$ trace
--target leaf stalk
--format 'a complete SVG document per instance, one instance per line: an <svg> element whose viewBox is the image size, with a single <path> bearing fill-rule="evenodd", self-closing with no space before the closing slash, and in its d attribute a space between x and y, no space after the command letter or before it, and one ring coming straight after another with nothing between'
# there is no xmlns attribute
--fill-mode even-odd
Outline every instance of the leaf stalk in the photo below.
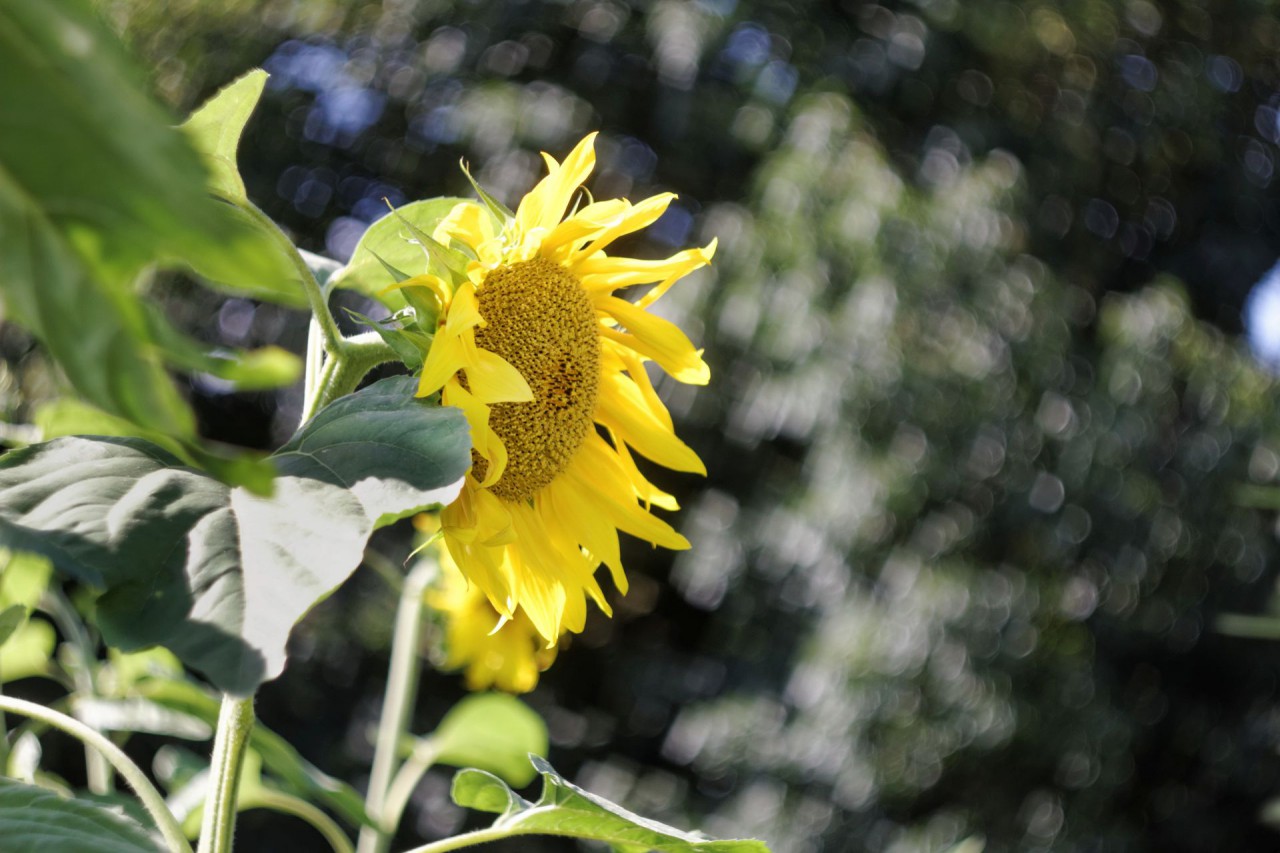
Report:
<svg viewBox="0 0 1280 853"><path fill-rule="evenodd" d="M366 812L377 825L363 827L358 838L357 853L386 853L395 827L388 808L390 790L395 773L399 747L407 733L411 712L417 697L418 675L418 650L421 637L423 598L427 587L435 573L435 564L428 560L419 560L406 578L400 595L392 644L388 678L375 743L375 751L366 800Z"/></svg>
<svg viewBox="0 0 1280 853"><path fill-rule="evenodd" d="M236 811L236 803L241 771L250 733L254 724L253 697L238 697L227 694L222 699L210 769L210 788L205 804L198 849L198 853L229 853L232 848Z"/></svg>
<svg viewBox="0 0 1280 853"><path fill-rule="evenodd" d="M118 747L98 731L68 715L35 703L7 696L0 696L0 710L34 719L74 737L101 754L131 787L160 831L171 853L191 853L191 849L179 825L165 803L164 798L138 766Z"/></svg>

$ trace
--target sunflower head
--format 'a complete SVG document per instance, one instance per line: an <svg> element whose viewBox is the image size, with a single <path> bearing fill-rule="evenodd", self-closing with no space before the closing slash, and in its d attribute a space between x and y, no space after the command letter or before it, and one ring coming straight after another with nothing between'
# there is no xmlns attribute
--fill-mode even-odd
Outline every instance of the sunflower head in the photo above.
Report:
<svg viewBox="0 0 1280 853"><path fill-rule="evenodd" d="M627 585L619 554L619 530L668 548L688 548L688 542L650 509L676 509L675 500L649 482L636 465L633 452L674 470L706 473L696 453L674 435L672 420L655 390L646 365L652 363L678 381L705 385L710 375L701 353L675 325L646 310L684 275L710 262L716 243L651 261L609 255L612 243L657 221L676 196L664 193L633 204L623 199L593 201L579 190L594 167L594 133L582 140L561 163L544 153L548 172L511 213L481 191L481 201L459 203L427 234L415 233L429 258L430 270L404 283L427 286L439 304L437 327L424 359L418 395L441 394L442 404L460 407L468 419L473 439L473 464L460 497L441 514L444 541L461 574L483 594L495 612L509 621L522 615L549 647L566 631L582 630L588 597L608 613L610 608L594 575L603 562L623 593Z"/></svg>

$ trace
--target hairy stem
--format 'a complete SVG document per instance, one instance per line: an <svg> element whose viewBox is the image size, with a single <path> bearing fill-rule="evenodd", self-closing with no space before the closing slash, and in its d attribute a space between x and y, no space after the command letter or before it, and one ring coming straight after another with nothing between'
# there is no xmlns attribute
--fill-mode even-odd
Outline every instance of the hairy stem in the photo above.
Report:
<svg viewBox="0 0 1280 853"><path fill-rule="evenodd" d="M435 571L433 562L420 560L406 578L400 596L393 638L388 678L375 744L375 752L366 800L366 811L377 826L361 828L357 848L358 853L386 853L395 828L387 813L388 792L396 769L399 747L406 733L417 694L418 648L421 635L423 594Z"/></svg>
<svg viewBox="0 0 1280 853"><path fill-rule="evenodd" d="M314 805L299 797L272 790L260 790L254 794L252 801L243 805L245 809L266 808L284 814L289 814L304 820L317 830L327 841L333 853L353 853L352 844L338 824L323 811Z"/></svg>
<svg viewBox="0 0 1280 853"><path fill-rule="evenodd" d="M236 810L236 801L241 769L250 731L254 723L253 699L224 695L220 711L210 769L210 789L206 799L198 849L199 853L228 853L232 848Z"/></svg>
<svg viewBox="0 0 1280 853"><path fill-rule="evenodd" d="M96 648L74 608L56 584L45 591L42 602L42 608L53 620L74 651L69 671L77 694L87 698L98 695L93 675L96 658ZM108 766L101 753L85 744L86 784L91 793L100 795L110 792L112 781Z"/></svg>
<svg viewBox="0 0 1280 853"><path fill-rule="evenodd" d="M70 716L38 704L0 695L0 710L31 718L73 736L105 758L133 790L159 829L171 853L191 853L191 849L177 821L167 807L163 797L139 767L118 747L107 738L92 728Z"/></svg>

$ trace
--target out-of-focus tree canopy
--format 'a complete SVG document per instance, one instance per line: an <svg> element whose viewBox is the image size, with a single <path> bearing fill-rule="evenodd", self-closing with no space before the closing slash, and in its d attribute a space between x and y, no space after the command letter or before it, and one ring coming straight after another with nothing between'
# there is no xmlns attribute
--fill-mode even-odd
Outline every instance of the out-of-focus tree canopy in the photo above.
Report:
<svg viewBox="0 0 1280 853"><path fill-rule="evenodd" d="M1219 614L1261 609L1275 579L1273 517L1237 501L1240 485L1274 483L1280 470L1276 387L1233 339L1247 290L1274 258L1280 226L1272 184L1280 103L1280 15L1264 3L1002 2L788 3L753 0L157 3L105 0L101 7L153 69L157 90L181 111L256 63L274 75L241 152L249 194L311 249L342 257L386 204L469 190L456 162L466 156L481 183L512 203L540 174L539 148L560 154L587 129L603 130L594 195L637 197L673 188L682 198L634 251L653 254L719 237L717 264L664 299L706 350L715 377L709 390L663 387L682 431L708 463L708 481L654 475L686 505L678 522L695 547L679 558L631 546L632 595L563 654L531 701L548 717L558 761L582 783L657 817L723 834L758 834L788 851L934 851L980 836L994 850L1269 850L1277 841L1258 813L1279 790L1276 649L1216 632ZM378 695L388 619L378 585L356 583L315 613L288 673L263 693L261 716L328 770L353 776L366 758L352 749ZM183 291L176 319L211 339L237 344L302 340L296 318L274 308ZM219 438L268 445L297 414L295 398L229 396L193 383L205 430ZM443 776L429 775L404 841L456 827ZM10 348L6 406L15 413L49 392L39 364ZM419 712L433 721L458 688L453 684ZM289 838L264 835L267 850L288 850Z"/></svg>

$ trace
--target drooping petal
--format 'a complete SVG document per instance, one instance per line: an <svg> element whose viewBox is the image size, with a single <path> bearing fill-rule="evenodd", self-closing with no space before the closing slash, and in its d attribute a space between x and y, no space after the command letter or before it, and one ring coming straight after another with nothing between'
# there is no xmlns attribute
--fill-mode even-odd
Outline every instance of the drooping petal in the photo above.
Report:
<svg viewBox="0 0 1280 853"><path fill-rule="evenodd" d="M674 283L695 269L710 264L718 245L718 239L714 238L706 248L692 250L694 257L693 265L687 269L673 274L643 295L636 303L639 308L646 309L653 304L672 287Z"/></svg>
<svg viewBox="0 0 1280 853"><path fill-rule="evenodd" d="M596 558L608 566L616 586L624 595L629 587L622 565L616 528L598 512L592 502L592 496L577 489L573 480L561 476L551 483L539 496L539 500L545 501L548 511L545 515L555 517L571 532L576 544L580 543Z"/></svg>
<svg viewBox="0 0 1280 853"><path fill-rule="evenodd" d="M673 283L694 270L706 265L716 245L714 240L710 247L685 250L663 260L641 260L622 257L594 256L580 260L573 266L573 271L582 281L584 289L591 293L607 292L619 288L660 282L664 284L663 293ZM654 288L646 298L660 288ZM657 299L656 295L648 304Z"/></svg>
<svg viewBox="0 0 1280 853"><path fill-rule="evenodd" d="M447 315L445 319L444 332L454 337L459 337L479 326L484 325L484 321L480 313L474 285L470 282L464 282L455 292L450 302Z"/></svg>
<svg viewBox="0 0 1280 853"><path fill-rule="evenodd" d="M441 511L441 530L450 553L469 580L483 590L494 607L499 613L510 618L514 612L514 580L502 546L495 547L485 544L484 539L492 536L492 529L503 525L510 526L508 519L492 517L491 506L478 505L477 497L487 495L487 491L479 488L470 475L457 499Z"/></svg>
<svg viewBox="0 0 1280 853"><path fill-rule="evenodd" d="M605 512L618 529L657 545L675 550L684 550L690 547L688 541L665 522L652 515L636 503L625 471L617 460L615 452L597 435L589 435L578 455L570 464L563 475L572 478L578 487L595 496L600 511Z"/></svg>
<svg viewBox="0 0 1280 853"><path fill-rule="evenodd" d="M524 505L512 503L511 516L517 538L507 547L521 570L517 573L518 601L541 635L550 642L554 642L561 632L566 601L566 588L557 577L555 555L547 553L551 550L544 533L536 522L532 509Z"/></svg>
<svg viewBox="0 0 1280 853"><path fill-rule="evenodd" d="M647 314L640 309L635 309L636 313L627 315L637 325L632 325L617 315L628 312L610 310L610 314L630 330L632 334L602 325L600 329L601 336L627 347L656 362L673 378L685 384L706 385L710 378L709 368L701 357L701 351L694 349L686 336L673 324Z"/></svg>
<svg viewBox="0 0 1280 853"><path fill-rule="evenodd" d="M706 473L705 467L695 452L675 435L673 431L650 411L638 387L627 375L619 373L605 377L598 399L595 417L598 422L619 434L626 443L651 460L674 470L702 474Z"/></svg>
<svg viewBox="0 0 1280 853"><path fill-rule="evenodd" d="M610 436L620 461L625 469L637 497L648 509L651 504L670 511L679 510L679 505L675 497L656 487L642 474L631 455L627 445L617 434L610 430Z"/></svg>
<svg viewBox="0 0 1280 853"><path fill-rule="evenodd" d="M606 348L616 352L626 371L641 393L649 411L656 417L670 430L674 431L674 424L666 407L656 392L648 372L645 367L645 359L632 350L618 346L611 341Z"/></svg>
<svg viewBox="0 0 1280 853"><path fill-rule="evenodd" d="M433 340L424 363L417 393L418 397L424 397L439 391L465 365L465 356L462 342L456 337L449 335L442 330Z"/></svg>
<svg viewBox="0 0 1280 853"><path fill-rule="evenodd" d="M533 400L533 393L523 375L513 366L497 354L477 346L472 335L461 342L463 364L471 390L475 397L486 404L505 402L527 402Z"/></svg>

